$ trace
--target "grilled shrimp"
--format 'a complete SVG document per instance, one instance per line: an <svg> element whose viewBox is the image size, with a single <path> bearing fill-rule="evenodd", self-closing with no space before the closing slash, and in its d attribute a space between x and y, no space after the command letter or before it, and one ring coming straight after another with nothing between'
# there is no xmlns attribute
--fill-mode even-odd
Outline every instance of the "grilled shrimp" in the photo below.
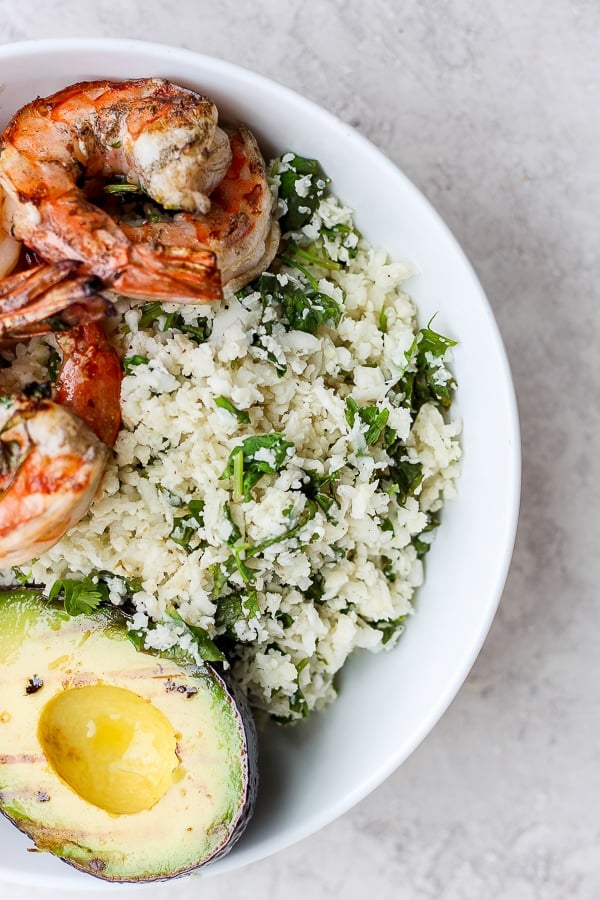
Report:
<svg viewBox="0 0 600 900"><path fill-rule="evenodd" d="M121 362L99 323L87 323L55 336L63 356L58 376L55 400L23 394L2 397L0 404L0 568L25 563L54 545L87 511L97 493L107 460L118 433L121 420L120 408Z"/></svg>
<svg viewBox="0 0 600 900"><path fill-rule="evenodd" d="M63 260L52 264L42 264L14 273L0 281L0 338L18 339L46 333L98 320L114 313L114 305L100 293L102 285L98 277L82 274L82 264L71 260Z"/></svg>
<svg viewBox="0 0 600 900"><path fill-rule="evenodd" d="M157 220L131 225L115 211L115 217L125 234L133 242L193 248L200 245L216 253L223 284L234 292L268 267L276 252L279 240L279 228L273 213L273 202L266 177L264 162L255 138L245 126L240 125L237 130L230 133L231 163L224 177L210 196L210 209L209 213L179 212L170 218L166 216L154 216Z"/></svg>
<svg viewBox="0 0 600 900"><path fill-rule="evenodd" d="M121 423L120 393L122 377L122 365L119 356L106 337L100 323L89 323L65 332L56 333L55 338L62 352L62 362L57 379L55 400L80 418L104 444L112 447L117 439Z"/></svg>
<svg viewBox="0 0 600 900"><path fill-rule="evenodd" d="M19 258L21 247L20 243L4 228L0 227L0 280L13 270ZM10 211L4 207L9 203L1 190L0 192L0 222L10 219Z"/></svg>
<svg viewBox="0 0 600 900"><path fill-rule="evenodd" d="M80 185L81 178L91 179L122 175L163 206L205 214L210 208L209 196L229 168L231 152L227 136L217 125L217 109L210 100L166 81L154 78L120 82L99 81L78 83L46 98L38 98L21 109L12 119L0 138L0 183L9 201L3 208L5 231L24 243L46 262L73 260L81 262L86 273L99 277L107 286L126 295L184 302L204 302L222 297L221 281L213 251L202 247L132 243L106 212L89 201Z"/></svg>
<svg viewBox="0 0 600 900"><path fill-rule="evenodd" d="M46 399L29 399L23 395L6 400L0 408L0 568L8 567L25 563L51 547L85 514L97 491L110 451L79 418L58 404Z"/></svg>

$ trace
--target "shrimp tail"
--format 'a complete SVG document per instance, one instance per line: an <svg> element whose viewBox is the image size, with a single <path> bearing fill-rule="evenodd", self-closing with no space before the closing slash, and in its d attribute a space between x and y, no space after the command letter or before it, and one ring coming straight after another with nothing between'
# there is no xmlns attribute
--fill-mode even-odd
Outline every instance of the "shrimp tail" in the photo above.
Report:
<svg viewBox="0 0 600 900"><path fill-rule="evenodd" d="M221 275L214 252L198 247L181 247L156 244L146 245L138 244L131 246L129 264L108 281L111 288L128 296L184 303L200 303L209 302L223 298Z"/></svg>
<svg viewBox="0 0 600 900"><path fill-rule="evenodd" d="M50 264L43 264L14 274L4 279L0 284L0 336L17 339L64 329L84 321L93 321L114 313L114 308L111 302L99 293L102 288L102 282L94 276L81 273L81 263L71 260L63 260Z"/></svg>

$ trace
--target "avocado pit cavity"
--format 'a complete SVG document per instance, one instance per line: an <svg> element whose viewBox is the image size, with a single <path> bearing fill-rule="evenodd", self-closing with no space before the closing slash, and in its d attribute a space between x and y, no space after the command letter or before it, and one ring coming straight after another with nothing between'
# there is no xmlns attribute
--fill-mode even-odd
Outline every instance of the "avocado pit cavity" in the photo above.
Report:
<svg viewBox="0 0 600 900"><path fill-rule="evenodd" d="M179 763L176 752L177 740L169 720L155 705L127 688L96 684L66 690L57 694L44 706L39 719L38 737L49 764L63 781L84 800L112 814L132 814L151 809L165 794L173 782Z"/></svg>

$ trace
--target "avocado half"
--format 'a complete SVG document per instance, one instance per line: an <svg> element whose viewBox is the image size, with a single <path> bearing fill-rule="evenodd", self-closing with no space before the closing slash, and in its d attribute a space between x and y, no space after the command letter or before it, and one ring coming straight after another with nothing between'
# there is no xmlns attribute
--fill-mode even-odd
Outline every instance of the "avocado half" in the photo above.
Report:
<svg viewBox="0 0 600 900"><path fill-rule="evenodd" d="M38 849L50 852L84 872L114 882L159 880L183 874L228 852L243 831L253 812L258 780L256 734L252 716L243 698L214 668L136 650L124 630L99 613L74 617L48 604L36 592L21 590L0 593L0 809L19 829L31 837Z"/></svg>

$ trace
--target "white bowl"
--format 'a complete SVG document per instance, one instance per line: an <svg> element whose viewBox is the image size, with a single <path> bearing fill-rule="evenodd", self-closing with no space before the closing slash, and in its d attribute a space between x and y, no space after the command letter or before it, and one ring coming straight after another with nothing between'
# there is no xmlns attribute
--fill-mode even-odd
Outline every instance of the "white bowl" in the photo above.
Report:
<svg viewBox="0 0 600 900"><path fill-rule="evenodd" d="M21 43L0 47L0 126L25 102L82 79L162 76L204 92L215 100L224 119L241 119L253 129L266 152L290 150L319 159L333 181L333 190L356 211L358 227L374 244L386 248L393 258L415 262L420 272L409 287L419 307L422 325L436 313L436 329L458 340L453 367L459 384L454 411L463 418L463 460L458 499L448 503L427 564L426 583L419 593L418 610L397 647L389 653L356 655L344 670L338 702L300 727L271 729L261 737L261 786L256 814L244 837L227 857L199 872L213 875L270 855L330 823L380 784L410 754L440 718L468 674L487 633L504 586L516 530L520 484L520 452L517 410L507 359L491 310L475 275L456 242L432 207L395 166L352 128L290 90L234 65L176 48L124 40L80 39ZM72 869L50 855L26 853L29 841L4 819L0 823L0 879L61 889L103 888L103 883Z"/></svg>

